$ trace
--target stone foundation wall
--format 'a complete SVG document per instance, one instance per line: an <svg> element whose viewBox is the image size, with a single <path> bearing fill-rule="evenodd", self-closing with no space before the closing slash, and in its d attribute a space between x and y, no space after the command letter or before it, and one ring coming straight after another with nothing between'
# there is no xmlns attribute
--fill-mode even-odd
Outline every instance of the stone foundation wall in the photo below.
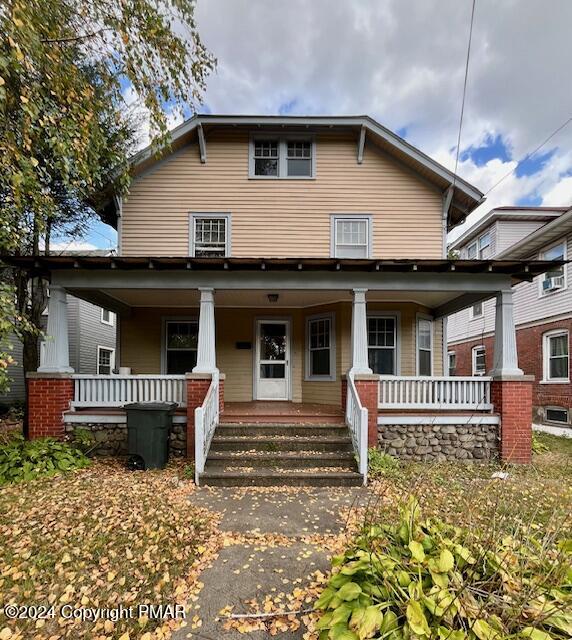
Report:
<svg viewBox="0 0 572 640"><path fill-rule="evenodd" d="M378 425L378 444L379 448L396 457L407 460L430 461L490 460L498 457L499 445L499 426L487 424L483 425L468 424L450 425L431 424L423 425L396 425Z"/></svg>
<svg viewBox="0 0 572 640"><path fill-rule="evenodd" d="M127 427L125 423L90 423L86 424L66 424L65 428L66 434L70 435L77 429L82 429L91 431L98 446L93 452L93 454L102 456L123 455L127 455ZM182 456L186 455L186 425L178 423L173 425L170 435L170 455L177 456Z"/></svg>

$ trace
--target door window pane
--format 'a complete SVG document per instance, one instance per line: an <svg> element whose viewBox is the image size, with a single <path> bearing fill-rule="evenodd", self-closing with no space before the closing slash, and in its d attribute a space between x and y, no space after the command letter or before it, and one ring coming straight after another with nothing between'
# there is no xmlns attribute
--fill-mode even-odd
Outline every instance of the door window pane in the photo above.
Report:
<svg viewBox="0 0 572 640"><path fill-rule="evenodd" d="M285 360L286 354L286 332L285 325L276 323L268 324L262 323L260 326L260 360Z"/></svg>
<svg viewBox="0 0 572 640"><path fill-rule="evenodd" d="M285 364L268 364L260 364L260 377L263 379L285 379Z"/></svg>

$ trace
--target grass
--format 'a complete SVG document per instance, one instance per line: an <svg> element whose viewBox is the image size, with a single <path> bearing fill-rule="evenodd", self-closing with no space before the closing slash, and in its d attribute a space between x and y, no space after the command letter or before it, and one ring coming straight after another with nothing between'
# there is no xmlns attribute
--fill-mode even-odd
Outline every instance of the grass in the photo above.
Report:
<svg viewBox="0 0 572 640"><path fill-rule="evenodd" d="M0 638L32 638L39 640L54 638L87 638L108 639L163 638L181 620L153 620L136 614L129 620L86 622L75 620L65 621L59 617L62 605L103 609L145 604L169 604L186 603L191 599L201 561L214 545L216 524L210 514L189 504L188 495L193 485L182 478L182 470L176 466L157 472L128 472L116 462L96 462L90 468L58 477L33 481L2 488L0 493L0 589L3 604L54 606L54 616L38 622L27 620L7 620L2 614L0 624Z"/></svg>

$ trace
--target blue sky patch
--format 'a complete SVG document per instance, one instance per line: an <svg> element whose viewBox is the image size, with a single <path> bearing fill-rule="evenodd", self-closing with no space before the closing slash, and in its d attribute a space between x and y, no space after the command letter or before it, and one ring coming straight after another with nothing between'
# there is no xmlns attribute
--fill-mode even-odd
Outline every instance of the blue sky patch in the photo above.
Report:
<svg viewBox="0 0 572 640"><path fill-rule="evenodd" d="M479 167L486 165L490 160L499 159L503 162L507 162L511 160L511 152L509 147L504 141L500 133L495 136L489 134L485 139L484 144L478 147L471 146L462 151L460 156L461 162L470 159Z"/></svg>
<svg viewBox="0 0 572 640"><path fill-rule="evenodd" d="M528 156L519 163L515 171L515 175L519 178L532 175L542 170L544 166L556 152L556 148L555 148L545 153L539 153Z"/></svg>
<svg viewBox="0 0 572 640"><path fill-rule="evenodd" d="M406 139L407 138L408 128L407 126L403 126L396 130L396 134L402 138Z"/></svg>
<svg viewBox="0 0 572 640"><path fill-rule="evenodd" d="M542 204L542 199L539 195L535 193L531 193L518 199L515 204L518 206L526 207L539 206Z"/></svg>
<svg viewBox="0 0 572 640"><path fill-rule="evenodd" d="M298 101L297 99L293 99L288 102L283 103L279 105L278 111L280 115L288 115L292 113L296 108Z"/></svg>

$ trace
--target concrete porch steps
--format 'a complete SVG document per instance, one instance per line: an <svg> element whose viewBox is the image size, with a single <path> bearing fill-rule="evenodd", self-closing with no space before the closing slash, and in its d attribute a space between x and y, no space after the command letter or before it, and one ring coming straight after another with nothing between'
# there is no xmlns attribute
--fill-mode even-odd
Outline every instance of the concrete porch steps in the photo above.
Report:
<svg viewBox="0 0 572 640"><path fill-rule="evenodd" d="M201 484L216 486L357 486L364 482L357 470L351 439L346 426L323 420L321 424L276 423L273 416L272 422L241 424L236 422L221 424L217 427L211 445L204 472L200 477Z"/></svg>

